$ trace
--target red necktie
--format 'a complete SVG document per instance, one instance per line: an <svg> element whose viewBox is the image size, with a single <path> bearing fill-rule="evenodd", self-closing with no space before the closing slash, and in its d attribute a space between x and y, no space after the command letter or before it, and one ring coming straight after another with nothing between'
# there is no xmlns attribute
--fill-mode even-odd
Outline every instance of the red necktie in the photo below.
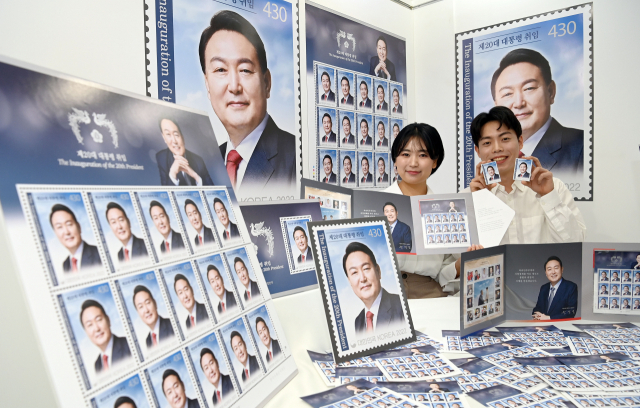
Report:
<svg viewBox="0 0 640 408"><path fill-rule="evenodd" d="M365 143L365 139L362 139L361 142L362 145L366 144Z"/></svg>
<svg viewBox="0 0 640 408"><path fill-rule="evenodd" d="M170 252L170 247L169 243L165 241L166 252Z"/></svg>
<svg viewBox="0 0 640 408"><path fill-rule="evenodd" d="M381 182L382 182L382 176L381 178L380 176L378 181Z"/></svg>
<svg viewBox="0 0 640 408"><path fill-rule="evenodd" d="M325 135L323 142L326 142L324 143L328 142L328 136Z"/></svg>
<svg viewBox="0 0 640 408"><path fill-rule="evenodd" d="M302 262L305 262L305 257L306 256L302 255Z"/></svg>
<svg viewBox="0 0 640 408"><path fill-rule="evenodd" d="M227 162L226 167L233 187L236 188L237 173L240 162L241 164L242 158L239 153L235 150L231 150L227 156Z"/></svg>
<svg viewBox="0 0 640 408"><path fill-rule="evenodd" d="M77 262L78 260L74 257L72 257L71 260L71 266L72 272L78 272Z"/></svg>
<svg viewBox="0 0 640 408"><path fill-rule="evenodd" d="M124 248L124 255L125 261L129 261L130 259L129 254L129 250L126 248Z"/></svg>
<svg viewBox="0 0 640 408"><path fill-rule="evenodd" d="M246 292L248 300L251 300L251 295L250 291L248 291Z"/></svg>
<svg viewBox="0 0 640 408"><path fill-rule="evenodd" d="M153 346L157 346L157 337L155 333L152 333L152 342Z"/></svg>
<svg viewBox="0 0 640 408"><path fill-rule="evenodd" d="M225 312L226 310L224 302L221 302L222 311Z"/></svg>
<svg viewBox="0 0 640 408"><path fill-rule="evenodd" d="M361 181L364 182L366 181L365 177L363 177Z"/></svg>
<svg viewBox="0 0 640 408"><path fill-rule="evenodd" d="M343 140L343 143L347 143L347 138L346 136Z"/></svg>
<svg viewBox="0 0 640 408"><path fill-rule="evenodd" d="M361 103L362 108L363 107L365 106L365 102L363 100Z"/></svg>
<svg viewBox="0 0 640 408"><path fill-rule="evenodd" d="M325 102L328 98L328 96L326 93L324 96Z"/></svg>
<svg viewBox="0 0 640 408"><path fill-rule="evenodd" d="M190 316L191 324L192 327L195 327L195 320L193 316Z"/></svg>
<svg viewBox="0 0 640 408"><path fill-rule="evenodd" d="M346 103L346 98L343 98L343 103Z"/></svg>
<svg viewBox="0 0 640 408"><path fill-rule="evenodd" d="M368 311L366 314L366 331L369 332L373 332L373 319L374 315L372 312Z"/></svg>
<svg viewBox="0 0 640 408"><path fill-rule="evenodd" d="M105 356L103 353L103 370L108 370L109 368L108 358L106 354Z"/></svg>
<svg viewBox="0 0 640 408"><path fill-rule="evenodd" d="M217 397L217 401L220 402L221 402L221 394L219 390L217 392L216 390Z"/></svg>
<svg viewBox="0 0 640 408"><path fill-rule="evenodd" d="M397 112L397 108L394 108L393 112L395 112L393 113Z"/></svg>
<svg viewBox="0 0 640 408"><path fill-rule="evenodd" d="M270 351L268 351L269 355L269 359L272 360L273 359L272 352Z"/></svg>
<svg viewBox="0 0 640 408"><path fill-rule="evenodd" d="M227 239L231 238L230 237L230 233L227 229L226 233L227 235Z"/></svg>
<svg viewBox="0 0 640 408"><path fill-rule="evenodd" d="M379 141L379 146L382 146L382 141Z"/></svg>
<svg viewBox="0 0 640 408"><path fill-rule="evenodd" d="M381 106L383 105L379 105L377 109L382 109Z"/></svg>
<svg viewBox="0 0 640 408"><path fill-rule="evenodd" d="M243 370L245 371L245 376L248 381L249 378L249 373L248 369Z"/></svg>
<svg viewBox="0 0 640 408"><path fill-rule="evenodd" d="M202 236L199 235L198 237L199 239L200 245L203 245L203 240Z"/></svg>
<svg viewBox="0 0 640 408"><path fill-rule="evenodd" d="M346 176L343 181L346 182L348 182L348 178Z"/></svg>
<svg viewBox="0 0 640 408"><path fill-rule="evenodd" d="M325 178L324 182L327 183L328 183L329 179L330 178L326 177Z"/></svg>

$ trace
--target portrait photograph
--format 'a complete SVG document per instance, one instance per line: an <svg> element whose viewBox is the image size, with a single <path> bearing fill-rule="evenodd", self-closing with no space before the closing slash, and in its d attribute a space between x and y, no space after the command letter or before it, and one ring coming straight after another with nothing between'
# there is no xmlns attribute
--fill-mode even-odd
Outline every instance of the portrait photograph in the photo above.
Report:
<svg viewBox="0 0 640 408"><path fill-rule="evenodd" d="M451 361L441 356L435 348L431 346L421 346L408 349L385 351L376 354L372 357L375 362L377 367L381 369L388 381L403 381L432 380L438 378L449 377L463 373ZM392 374L397 371L402 375L397 378ZM407 376L408 372L412 375Z"/></svg>
<svg viewBox="0 0 640 408"><path fill-rule="evenodd" d="M186 236L189 245L194 253L200 253L217 249L218 245L209 215L199 191L185 191L179 190L173 192L174 197Z"/></svg>
<svg viewBox="0 0 640 408"><path fill-rule="evenodd" d="M465 316L469 310L474 315L471 321L464 319L464 328L470 328L485 322L504 315L503 309L497 307L499 292L504 292L504 282L497 283L495 276L489 277L488 268L493 266L493 271L499 264L501 271L504 266L504 254L499 254L466 261L462 263L461 276L465 277L466 281L473 284L473 291L465 297L471 300L471 307L469 307L466 300L463 302L461 310ZM484 306L488 306L486 315L484 317L479 310ZM493 307L493 313L489 313L491 304Z"/></svg>
<svg viewBox="0 0 640 408"><path fill-rule="evenodd" d="M403 106L404 106L403 99L403 85L399 83L390 82L390 115L397 117L404 117Z"/></svg>
<svg viewBox="0 0 640 408"><path fill-rule="evenodd" d="M335 361L339 363L368 354L378 349L387 349L395 343L415 337L403 287L400 280L393 246L386 218L374 217L365 222L352 223L348 221L320 222L309 223L314 254L321 254L316 260L316 269L332 339L333 352ZM370 310L375 301L379 306L376 319ZM381 337L390 336L381 342ZM334 312L340 310L339 314Z"/></svg>
<svg viewBox="0 0 640 408"><path fill-rule="evenodd" d="M389 82L384 80L378 79L374 79L373 83L374 85L374 112L378 114L389 115Z"/></svg>
<svg viewBox="0 0 640 408"><path fill-rule="evenodd" d="M219 330L220 337L226 353L231 364L231 369L242 393L245 393L265 375L262 366L263 362L260 356L255 349L251 335L247 329L244 318L240 317L222 326Z"/></svg>
<svg viewBox="0 0 640 408"><path fill-rule="evenodd" d="M401 130L402 130L403 126L403 120L401 119L391 118L390 121L390 146L393 146L393 143Z"/></svg>
<svg viewBox="0 0 640 408"><path fill-rule="evenodd" d="M352 111L339 110L338 115L339 135L338 133L339 146L342 148L351 149L355 149L359 133L359 126L356 120L356 114Z"/></svg>
<svg viewBox="0 0 640 408"><path fill-rule="evenodd" d="M356 151L354 150L339 150L339 160L341 164L340 171L340 185L346 187L352 188L357 186L358 178L358 165ZM344 210L346 211L346 207Z"/></svg>
<svg viewBox="0 0 640 408"><path fill-rule="evenodd" d="M159 269L165 284L165 289L169 296L170 306L181 331L184 337L192 337L212 327L212 322L208 311L194 271L190 262L185 262L169 266Z"/></svg>
<svg viewBox="0 0 640 408"><path fill-rule="evenodd" d="M234 383L237 384L238 380L233 371L229 369L226 358L218 340L215 331L199 340L196 341L187 346L188 354L192 369L195 374L198 390L199 388L207 405L218 408L227 407L237 400L239 394L234 387Z"/></svg>
<svg viewBox="0 0 640 408"><path fill-rule="evenodd" d="M338 159L338 151L333 149L317 149L318 159L318 181L329 184L338 185L339 164Z"/></svg>
<svg viewBox="0 0 640 408"><path fill-rule="evenodd" d="M369 77L369 76L357 74L356 77L356 81L358 85L357 100L357 105L356 109L360 112L369 113L373 112L374 98L375 93L373 85L373 78Z"/></svg>
<svg viewBox="0 0 640 408"><path fill-rule="evenodd" d="M92 407L99 408L126 408L131 407L146 408L150 408L150 406L139 374L136 374L131 377L127 378L113 386L107 389L91 399ZM126 403L132 404L127 407Z"/></svg>
<svg viewBox="0 0 640 408"><path fill-rule="evenodd" d="M339 125L338 112L335 108L318 107L317 118L317 133L318 137L317 142L318 147L331 147L335 148L338 147L339 131Z"/></svg>
<svg viewBox="0 0 640 408"><path fill-rule="evenodd" d="M106 273L98 246L98 239L93 228L82 194L78 192L45 192L36 191L29 193L32 203L31 208L33 217L41 234L41 243L45 259L49 261L49 275L54 286L97 277Z"/></svg>
<svg viewBox="0 0 640 408"><path fill-rule="evenodd" d="M324 203L327 197L343 201L347 203L347 209L345 212L345 218L351 218L351 204L352 190L348 189L343 189L340 187L334 188L329 185L324 184L320 184L316 181L306 181L306 179L302 179L303 188L302 189L305 196L313 195L317 198L320 204L321 214L324 220L326 215L336 215L336 220L341 214L341 212L337 212L329 214L328 212L329 208L325 208ZM354 159L353 166L353 172L357 174L356 169L358 165L356 159ZM311 185L304 183L313 183L313 186ZM328 188L321 188L325 186Z"/></svg>
<svg viewBox="0 0 640 408"><path fill-rule="evenodd" d="M525 159L517 158L515 164L514 171L513 180L520 181L530 181L531 177L531 173L533 169L533 160L529 159Z"/></svg>
<svg viewBox="0 0 640 408"><path fill-rule="evenodd" d="M355 74L352 72L340 70L337 70L338 90L338 105L340 108L355 109L356 98L355 96L358 90L357 88L357 84L355 84Z"/></svg>
<svg viewBox="0 0 640 408"><path fill-rule="evenodd" d="M153 364L144 370L146 377L149 379L151 391L153 392L159 408L171 408L184 406L190 408L199 406L198 395L189 373L183 353L179 351Z"/></svg>
<svg viewBox="0 0 640 408"><path fill-rule="evenodd" d="M235 285L237 289L238 296L244 309L249 308L263 300L260 286L257 280L252 261L247 252L244 246L239 248L224 252L225 258Z"/></svg>
<svg viewBox="0 0 640 408"><path fill-rule="evenodd" d="M315 269L314 257L310 247L309 235L307 223L313 220L309 214L304 216L284 217L280 217L280 224L291 275L292 274L303 272Z"/></svg>
<svg viewBox="0 0 640 408"><path fill-rule="evenodd" d="M554 11L476 30L456 34L457 58L457 81L459 88L472 96L458 103L458 117L459 129L467 129L474 116L495 106L504 106L512 110L521 120L524 155L538 158L542 166L564 182L574 186L572 190L575 199L591 199L592 195L589 185L592 175L592 164L589 160L593 148L590 136L593 127L592 116L593 95L590 89L592 85L592 5L586 4L579 7ZM470 139L465 140L462 130L458 135L459 148L464 152L458 162L460 189L464 189L475 175L464 167L468 165L473 169L479 161ZM525 84L538 83L537 89L544 92L530 92ZM465 72L459 67L467 67ZM464 49L472 50L465 54Z"/></svg>
<svg viewBox="0 0 640 408"><path fill-rule="evenodd" d="M357 125L356 140L357 150L373 150L374 139L376 130L373 120L374 116L369 114L357 113L356 118Z"/></svg>
<svg viewBox="0 0 640 408"><path fill-rule="evenodd" d="M123 372L133 368L136 362L133 357L133 351L123 322L121 318L111 289L108 282L96 285L73 290L57 295L65 319L69 337L73 343L77 345L75 357L79 365L78 369L88 390L96 386L107 382Z"/></svg>
<svg viewBox="0 0 640 408"><path fill-rule="evenodd" d="M100 225L100 229L106 245L105 250L115 270L120 271L143 267L152 263L152 259L148 252L146 234L142 231L137 214L134 208L136 204L132 202L131 194L127 192L107 192L98 191L87 193L95 211L94 216Z"/></svg>
<svg viewBox="0 0 640 408"><path fill-rule="evenodd" d="M374 175L372 174L375 168L375 163L373 159L373 152L362 151L358 151L357 153L359 169L358 172L358 187L374 187Z"/></svg>
<svg viewBox="0 0 640 408"><path fill-rule="evenodd" d="M171 320L172 313L168 309L154 271L149 271L119 279L115 281L129 326L133 328L134 337L138 348L143 353L143 361L178 344L180 338Z"/></svg>
<svg viewBox="0 0 640 408"><path fill-rule="evenodd" d="M258 353L267 373L277 366L279 362L284 360L285 356L284 341L280 339L271 319L266 305L263 305L258 308L246 314L246 320L249 327L255 343L257 345Z"/></svg>
<svg viewBox="0 0 640 408"><path fill-rule="evenodd" d="M227 189L214 190L210 189L204 190L204 195L213 219L219 242L225 247L236 245L243 240L238 224L237 218L235 215L235 210L232 204Z"/></svg>
<svg viewBox="0 0 640 408"><path fill-rule="evenodd" d="M389 121L389 117L379 116L375 115L373 120L374 130L374 149L377 151L390 151L391 147L390 139L389 134L390 134Z"/></svg>
<svg viewBox="0 0 640 408"><path fill-rule="evenodd" d="M375 183L376 187L388 187L390 183L390 179L389 170L392 164L390 158L390 153L386 152L375 152L374 156L375 162Z"/></svg>
<svg viewBox="0 0 640 408"><path fill-rule="evenodd" d="M317 103L322 105L331 106L337 106L337 94L339 87L336 81L336 70L331 67L319 64L316 64L316 87Z"/></svg>
<svg viewBox="0 0 640 408"><path fill-rule="evenodd" d="M225 321L238 314L241 310L235 288L221 254L213 254L195 260L197 267L205 289L204 291L208 301L210 310L214 313L216 322Z"/></svg>
<svg viewBox="0 0 640 408"><path fill-rule="evenodd" d="M140 207L150 238L153 249L161 261L179 258L189 254L187 247L184 240L183 233L179 220L175 212L168 192L164 191L157 192L141 191L136 194Z"/></svg>
<svg viewBox="0 0 640 408"><path fill-rule="evenodd" d="M484 176L485 184L488 186L497 183L501 182L500 174L499 173L496 162L486 163L481 165L482 172Z"/></svg>

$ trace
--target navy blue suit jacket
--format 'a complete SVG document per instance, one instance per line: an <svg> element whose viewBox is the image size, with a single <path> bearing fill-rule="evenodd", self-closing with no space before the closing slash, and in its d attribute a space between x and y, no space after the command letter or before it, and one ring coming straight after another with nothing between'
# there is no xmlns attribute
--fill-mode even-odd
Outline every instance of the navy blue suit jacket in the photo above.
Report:
<svg viewBox="0 0 640 408"><path fill-rule="evenodd" d="M398 220L396 225L393 230L392 235L393 240L396 252L410 252L412 247L412 240L411 231L410 227L406 224Z"/></svg>
<svg viewBox="0 0 640 408"><path fill-rule="evenodd" d="M373 182L373 177L371 173L368 173L368 174L365 179L364 175L361 179L361 182L366 182L370 183Z"/></svg>
<svg viewBox="0 0 640 408"><path fill-rule="evenodd" d="M227 237L226 231L223 229L221 233L223 237L224 241L240 237L239 230L236 224L235 224L230 221L229 222L229 231L230 237Z"/></svg>
<svg viewBox="0 0 640 408"><path fill-rule="evenodd" d="M350 173L349 177L348 178L346 177L341 181L344 183L354 183L356 182L355 175L354 173Z"/></svg>
<svg viewBox="0 0 640 408"><path fill-rule="evenodd" d="M367 108L371 108L372 104L372 100L369 98L367 98L366 101L361 101L359 105L361 107Z"/></svg>
<svg viewBox="0 0 640 408"><path fill-rule="evenodd" d="M340 142L343 144L351 144L351 145L355 143L355 137L353 134L349 134L348 138L345 136L342 137L342 141Z"/></svg>
<svg viewBox="0 0 640 408"><path fill-rule="evenodd" d="M226 375L220 374L221 380L220 387L221 385L222 395L222 399L227 399L224 397L229 395L229 393L233 393L233 387L232 382L229 375ZM218 400L217 395L218 394L214 393L212 399L213 404L215 407L218 403Z"/></svg>
<svg viewBox="0 0 640 408"><path fill-rule="evenodd" d="M225 307L225 311L228 311L237 307L237 303L233 294L227 290L225 290L225 301L224 299ZM223 313L222 309L222 305L219 301L217 307L219 314Z"/></svg>
<svg viewBox="0 0 640 408"><path fill-rule="evenodd" d="M159 324L159 331L158 335L159 337L158 341L162 341L166 340L175 336L173 328L169 319L159 316L160 323ZM146 344L147 348L153 347L153 343L151 334L150 332L146 338Z"/></svg>
<svg viewBox="0 0 640 408"><path fill-rule="evenodd" d="M248 355L249 363L249 373L250 377L256 374L256 372L259 372L260 370L256 357L251 355ZM242 371L242 378L243 382L246 382L246 377L244 369Z"/></svg>
<svg viewBox="0 0 640 408"><path fill-rule="evenodd" d="M322 143L335 143L336 141L336 133L332 131L331 131L328 137L328 140L325 141L326 135L322 135L320 139Z"/></svg>
<svg viewBox="0 0 640 408"><path fill-rule="evenodd" d="M389 139L385 137L384 137L381 142L380 139L377 139L376 142L376 146L383 146L387 147L389 144Z"/></svg>
<svg viewBox="0 0 640 408"><path fill-rule="evenodd" d="M81 258L80 268L83 268L101 265L101 262L98 250L96 246L90 245L83 241L84 245L82 253ZM71 263L71 256L68 256L63 263L63 272L72 272Z"/></svg>
<svg viewBox="0 0 640 408"><path fill-rule="evenodd" d="M180 249L184 249L184 243L182 239L182 235L174 230L172 230L172 239L170 245L170 251L172 251ZM163 240L160 245L160 249L161 253L165 253L166 252L166 248L165 241Z"/></svg>
<svg viewBox="0 0 640 408"><path fill-rule="evenodd" d="M251 295L252 299L256 296L260 295L260 290L256 281L250 280ZM247 292L245 287L241 285L241 289L244 293L243 294L243 296L246 303L248 301Z"/></svg>
<svg viewBox="0 0 640 408"><path fill-rule="evenodd" d="M203 225L203 243L206 244L215 242L212 230L209 228ZM196 246L199 246L200 244L197 234L194 238L194 242Z"/></svg>
<svg viewBox="0 0 640 408"><path fill-rule="evenodd" d="M392 109L393 114L394 113L398 113L402 114L403 111L402 106L403 105L398 105L396 108L395 105Z"/></svg>
<svg viewBox="0 0 640 408"><path fill-rule="evenodd" d="M582 171L583 167L584 139L584 130L564 127L553 118L549 127L532 153L532 156L537 157L544 168L555 172L559 171L576 173Z"/></svg>
<svg viewBox="0 0 640 408"><path fill-rule="evenodd" d="M346 99L346 103L344 100L344 95L341 96L340 100L341 104L353 105L354 101L354 99L352 95L350 93Z"/></svg>
<svg viewBox="0 0 640 408"><path fill-rule="evenodd" d="M313 261L313 256L310 247L308 247L306 252L305 255L305 263ZM299 255L297 259L297 262L300 263L302 262L302 255Z"/></svg>
<svg viewBox="0 0 640 408"><path fill-rule="evenodd" d="M329 90L326 101L331 102L335 102L335 93L331 90ZM325 101L325 93L323 92L320 96L320 100L323 101Z"/></svg>
<svg viewBox="0 0 640 408"><path fill-rule="evenodd" d="M382 287L382 295L377 318L376 331L381 332L386 330L391 325L404 321L404 315L402 309L401 301L399 295L390 294ZM355 319L355 327L356 333L362 333L366 332L366 325L365 308L361 312Z"/></svg>
<svg viewBox="0 0 640 408"><path fill-rule="evenodd" d="M120 361L131 357L131 353L126 338L120 337L113 335L113 345L111 359L110 363L110 367L115 364L119 363ZM100 354L94 364L95 370L97 374L103 370L102 354Z"/></svg>
<svg viewBox="0 0 640 408"><path fill-rule="evenodd" d="M169 176L169 171L174 161L173 153L168 148L160 151L156 154L156 158L161 180L161 185L170 186L174 186L175 185ZM185 149L185 159L189 162L189 166L199 175L202 180L202 185L214 185L202 157ZM197 182L193 178L181 172L178 172L177 177L180 186L192 185L195 186Z"/></svg>
<svg viewBox="0 0 640 408"><path fill-rule="evenodd" d="M147 249L144 240L140 239L135 236L131 236L133 237L132 248L130 258L131 259L144 256L148 256ZM124 256L124 248L121 248L118 252L118 260L123 263L125 259Z"/></svg>
<svg viewBox="0 0 640 408"><path fill-rule="evenodd" d="M372 146L372 138L371 136L367 136L367 137L364 144L362 142L363 139L359 139L358 144L361 145L368 146Z"/></svg>
<svg viewBox="0 0 640 408"><path fill-rule="evenodd" d="M281 349L277 340L273 339L271 340L272 344L272 350L273 358L276 358L280 353L281 355ZM267 362L271 362L271 359L268 352L265 353L265 358Z"/></svg>
<svg viewBox="0 0 640 408"><path fill-rule="evenodd" d="M378 175L376 179L377 182L388 182L388 174L385 173L381 178L378 173Z"/></svg>
<svg viewBox="0 0 640 408"><path fill-rule="evenodd" d="M577 312L578 296L578 288L576 284L563 278L561 284L555 294L549 309L548 300L551 283L549 282L541 286L536 305L533 310L533 313L538 312L550 316L551 319L561 319L574 318Z"/></svg>
<svg viewBox="0 0 640 408"><path fill-rule="evenodd" d="M201 408L197 399L191 399L187 398L187 407L185 408Z"/></svg>
<svg viewBox="0 0 640 408"><path fill-rule="evenodd" d="M395 65L388 59L385 60L385 64L388 72L390 74L388 78L386 74L383 70L379 71L377 76L375 72L375 68L378 64L380 62L380 58L376 55L371 58L370 63L370 70L369 75L376 76L380 78L387 79L394 81L396 81L396 74Z"/></svg>
<svg viewBox="0 0 640 408"><path fill-rule="evenodd" d="M328 179L328 181L326 175L319 181L323 182L327 182L330 183L335 184L337 179L336 174L332 172Z"/></svg>
<svg viewBox="0 0 640 408"><path fill-rule="evenodd" d="M388 103L385 101L383 101L382 104L377 103L376 106L376 111L384 111L388 110Z"/></svg>
<svg viewBox="0 0 640 408"><path fill-rule="evenodd" d="M209 319L208 312L207 314L206 308L203 304L196 302L195 301L196 315L196 325L198 325L205 321ZM191 321L189 317L190 316L187 316L186 323L187 329L191 329Z"/></svg>
<svg viewBox="0 0 640 408"><path fill-rule="evenodd" d="M287 189L295 188L296 180L296 164L298 160L296 156L295 137L291 134L278 128L273 119L269 117L265 128L251 156L241 185L241 189L255 193L260 194L262 189L265 192L281 191L283 186ZM223 143L220 147L223 157L226 157L227 143Z"/></svg>

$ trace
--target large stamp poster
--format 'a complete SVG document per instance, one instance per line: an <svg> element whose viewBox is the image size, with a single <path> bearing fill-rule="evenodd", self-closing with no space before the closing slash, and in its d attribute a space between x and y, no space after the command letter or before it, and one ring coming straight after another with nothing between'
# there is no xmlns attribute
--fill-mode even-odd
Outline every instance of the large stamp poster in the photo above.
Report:
<svg viewBox="0 0 640 408"><path fill-rule="evenodd" d="M306 65L308 124L309 137L307 146L309 161L305 175L311 179L352 188L388 187L394 180L393 166L389 159L389 154L394 138L402 128L407 111L407 88L406 43L404 39L363 23L329 11L314 3L305 3L307 59ZM374 153L360 154L360 150ZM334 154L326 154L327 148Z"/></svg>
<svg viewBox="0 0 640 408"><path fill-rule="evenodd" d="M475 174L475 166L479 161L470 132L470 125L474 117L494 106L505 106L512 110L522 125L523 147L521 151L524 155L537 157L543 166L564 182L576 200L592 200L593 114L592 71L592 7L587 4L456 34L457 58L458 190L466 188Z"/></svg>
<svg viewBox="0 0 640 408"><path fill-rule="evenodd" d="M594 252L593 286L594 288L593 313L606 314L640 315L640 251L610 251L602 250Z"/></svg>
<svg viewBox="0 0 640 408"><path fill-rule="evenodd" d="M282 200L297 196L298 181L301 175L301 146L297 3L286 0L216 0L205 2L197 0L145 0L147 49L147 92L149 96L208 112L216 136L208 141L216 148L218 143L239 200ZM180 168L193 167L191 158L184 156L188 163L178 159Z"/></svg>

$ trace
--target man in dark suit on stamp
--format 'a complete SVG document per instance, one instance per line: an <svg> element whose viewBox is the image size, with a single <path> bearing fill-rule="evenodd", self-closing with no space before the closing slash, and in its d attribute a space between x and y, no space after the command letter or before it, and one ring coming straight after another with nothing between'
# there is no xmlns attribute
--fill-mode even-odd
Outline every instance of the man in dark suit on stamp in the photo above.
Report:
<svg viewBox="0 0 640 408"><path fill-rule="evenodd" d="M343 106L353 106L354 104L354 99L352 95L350 93L350 86L349 79L345 76L343 76L341 80L341 87L342 95L340 101L340 105Z"/></svg>
<svg viewBox="0 0 640 408"><path fill-rule="evenodd" d="M360 180L361 183L373 183L373 177L371 173L369 171L369 161L367 157L363 156L361 161L362 175L361 179Z"/></svg>
<svg viewBox="0 0 640 408"><path fill-rule="evenodd" d="M255 321L256 331L263 345L266 347L267 351L265 354L265 358L268 363L272 362L277 357L282 354L280 346L278 340L271 337L270 331L265 321L262 317L258 316Z"/></svg>
<svg viewBox="0 0 640 408"><path fill-rule="evenodd" d="M258 286L257 282L250 279L249 273L247 268L243 260L239 257L235 257L234 262L234 268L237 275L239 279L243 286L239 288L244 292L243 295L245 302L249 302L258 296L260 296L260 290Z"/></svg>
<svg viewBox="0 0 640 408"><path fill-rule="evenodd" d="M240 236L239 230L236 224L230 221L229 217L228 212L224 203L220 199L215 197L213 203L214 210L219 220L223 227L224 231L221 231L222 236L223 240L227 241L236 239L241 237Z"/></svg>
<svg viewBox="0 0 640 408"><path fill-rule="evenodd" d="M360 99L359 108L365 108L370 109L372 106L372 101L368 96L368 85L366 81L362 80L359 85L361 98L360 96Z"/></svg>
<svg viewBox="0 0 640 408"><path fill-rule="evenodd" d="M394 88L392 92L393 105L392 109L392 113L402 114L403 110L402 105L400 105L399 99L400 97L398 88Z"/></svg>
<svg viewBox="0 0 640 408"><path fill-rule="evenodd" d="M176 274L174 278L174 290L182 305L188 313L185 323L187 330L192 329L205 322L209 321L209 317L205 305L200 303L195 300L193 288L184 274Z"/></svg>
<svg viewBox="0 0 640 408"><path fill-rule="evenodd" d="M230 344L235 356L242 366L242 372L240 376L242 379L243 383L247 381L254 376L261 374L260 368L256 357L248 353L246 344L241 334L237 331L233 331L230 336Z"/></svg>
<svg viewBox="0 0 640 408"><path fill-rule="evenodd" d="M350 183L355 183L356 179L355 175L352 171L352 161L350 156L346 155L343 160L343 169L345 177L341 180L343 184Z"/></svg>
<svg viewBox="0 0 640 408"><path fill-rule="evenodd" d="M197 234L194 238L194 243L196 247L202 245L215 243L212 229L203 224L202 220L202 216L196 203L190 199L185 200L184 209L192 227L193 227Z"/></svg>
<svg viewBox="0 0 640 408"><path fill-rule="evenodd" d="M191 399L187 397L184 384L178 373L172 369L168 369L163 372L162 383L161 382L163 393L171 408L201 408L197 399Z"/></svg>
<svg viewBox="0 0 640 408"><path fill-rule="evenodd" d="M200 353L200 366L207 379L214 388L212 399L213 406L216 406L224 401L234 395L233 385L230 376L221 373L218 360L211 349L204 347Z"/></svg>
<svg viewBox="0 0 640 408"><path fill-rule="evenodd" d="M396 82L396 72L394 64L387 58L387 43L385 37L379 36L376 42L376 47L377 55L371 58L369 75L375 76L380 78L389 79Z"/></svg>
<svg viewBox="0 0 640 408"><path fill-rule="evenodd" d="M336 135L332 128L332 119L330 113L324 113L322 120L322 127L325 134L321 136L320 142L326 144L336 144Z"/></svg>
<svg viewBox="0 0 640 408"><path fill-rule="evenodd" d="M182 239L182 235L171 228L170 219L164 207L160 202L153 200L150 204L149 213L158 231L164 239L158 247L163 254L185 249L184 242Z"/></svg>
<svg viewBox="0 0 640 408"><path fill-rule="evenodd" d="M131 231L131 225L128 216L122 206L114 202L108 202L106 212L106 218L113 233L116 237L123 244L117 254L119 262L128 262L135 258L144 257L148 257L147 249L144 240L133 235Z"/></svg>
<svg viewBox="0 0 640 408"><path fill-rule="evenodd" d="M233 293L227 290L226 290L224 281L218 269L215 265L207 265L207 279L210 284L213 291L216 295L218 299L217 309L219 315L222 315L228 311L231 311L238 307Z"/></svg>
<svg viewBox="0 0 640 408"><path fill-rule="evenodd" d="M77 220L73 211L68 207L62 204L53 205L49 216L50 224L55 234L62 245L69 251L69 255L63 262L63 269L64 273L71 273L80 272L84 269L90 269L94 267L98 267L102 265L97 247L87 243L83 240L81 226Z"/></svg>
<svg viewBox="0 0 640 408"><path fill-rule="evenodd" d="M336 184L337 182L337 177L333 170L333 164L332 159L330 155L326 154L323 158L323 168L326 175L320 180L325 183Z"/></svg>
<svg viewBox="0 0 640 408"><path fill-rule="evenodd" d="M297 264L299 265L304 264L309 262L313 262L313 257L312 252L308 244L308 239L305 229L297 225L294 229L293 235L295 242L297 248L300 253L297 258Z"/></svg>
<svg viewBox="0 0 640 408"><path fill-rule="evenodd" d="M541 286L536 305L533 310L533 318L537 320L562 319L574 318L577 312L578 298L578 286L574 283L563 278L563 270L562 261L556 256L551 256L545 263L545 272L549 282Z"/></svg>
<svg viewBox="0 0 640 408"><path fill-rule="evenodd" d="M355 137L351 132L351 122L349 117L348 116L344 116L342 120L342 125L343 135L341 141L341 146L343 147L346 145L355 145Z"/></svg>
<svg viewBox="0 0 640 408"><path fill-rule="evenodd" d="M145 342L148 349L155 347L174 337L175 334L170 320L159 315L157 309L157 303L151 291L145 286L141 285L137 285L134 289L133 296L133 304L141 320L148 326L150 330Z"/></svg>
<svg viewBox="0 0 640 408"><path fill-rule="evenodd" d="M410 252L412 247L412 241L411 230L409 226L398 219L398 214L397 207L392 202L386 202L383 207L383 214L387 217L392 233L392 237L396 251L397 252Z"/></svg>

